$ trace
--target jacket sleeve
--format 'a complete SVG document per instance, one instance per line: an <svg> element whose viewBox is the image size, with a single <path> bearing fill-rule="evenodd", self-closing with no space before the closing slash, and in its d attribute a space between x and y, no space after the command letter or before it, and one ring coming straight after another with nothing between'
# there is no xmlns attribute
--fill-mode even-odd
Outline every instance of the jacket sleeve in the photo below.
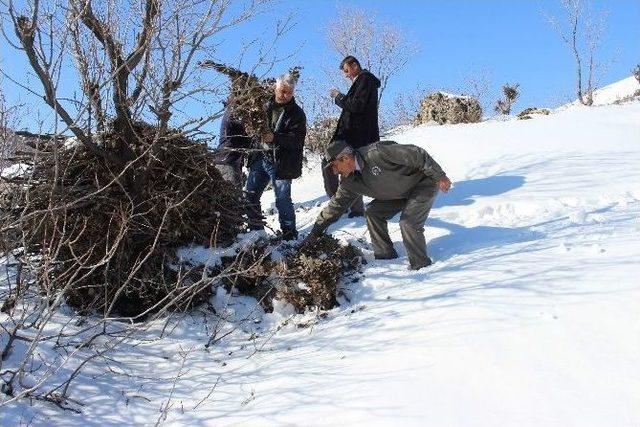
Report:
<svg viewBox="0 0 640 427"><path fill-rule="evenodd" d="M378 149L384 161L394 164L408 166L421 171L426 175L437 181L446 175L440 165L423 149L414 145L402 144L393 144L389 145L379 144Z"/></svg>
<svg viewBox="0 0 640 427"><path fill-rule="evenodd" d="M290 121L288 127L281 132L274 133L274 146L280 149L287 150L301 149L304 145L307 130L306 125L306 115L302 112Z"/></svg>
<svg viewBox="0 0 640 427"><path fill-rule="evenodd" d="M356 85L352 94L345 95L343 94L339 94L335 97L334 102L343 109L356 114L364 112L372 94L377 88L374 82L369 78L363 76L357 79L354 84ZM377 102L377 98L376 96L375 102Z"/></svg>
<svg viewBox="0 0 640 427"><path fill-rule="evenodd" d="M318 232L324 232L329 226L335 222L346 212L353 202L358 196L360 195L347 189L341 184L336 192L327 205L318 216L314 225L313 229Z"/></svg>

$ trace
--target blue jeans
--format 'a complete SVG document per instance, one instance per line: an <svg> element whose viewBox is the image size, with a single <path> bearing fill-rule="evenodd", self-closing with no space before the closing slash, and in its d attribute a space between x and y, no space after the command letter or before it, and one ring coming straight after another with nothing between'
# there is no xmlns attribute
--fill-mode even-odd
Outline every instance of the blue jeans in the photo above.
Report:
<svg viewBox="0 0 640 427"><path fill-rule="evenodd" d="M275 193L277 210L278 210L280 225L282 232L296 230L295 213L291 197L291 180L284 180L276 179L276 173L274 163L264 155L260 154L251 165L246 186L247 200L249 204L247 212L249 220L250 227L254 229L258 229L262 228L262 221L260 199L269 181L271 181Z"/></svg>

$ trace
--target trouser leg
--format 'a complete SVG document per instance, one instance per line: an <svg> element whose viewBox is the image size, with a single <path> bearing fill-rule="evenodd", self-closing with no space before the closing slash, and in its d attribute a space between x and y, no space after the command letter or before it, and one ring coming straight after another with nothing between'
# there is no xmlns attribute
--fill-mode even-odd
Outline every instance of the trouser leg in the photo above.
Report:
<svg viewBox="0 0 640 427"><path fill-rule="evenodd" d="M338 175L334 174L330 167L326 167L329 163L323 158L321 163L322 169L322 174L325 192L330 199L336 192L339 185L339 180Z"/></svg>
<svg viewBox="0 0 640 427"><path fill-rule="evenodd" d="M368 204L365 212L365 216L374 251L374 255L378 258L396 258L397 254L388 233L387 221L403 209L405 200L392 200L388 201L374 200Z"/></svg>
<svg viewBox="0 0 640 427"><path fill-rule="evenodd" d="M407 251L409 261L411 268L417 269L426 266L430 264L430 260L427 255L426 244L424 233L424 225L435 199L435 194L433 197L423 198L412 198L408 199L401 215L399 223L404 245Z"/></svg>
<svg viewBox="0 0 640 427"><path fill-rule="evenodd" d="M270 179L269 175L264 168L262 159L256 159L250 166L249 174L247 179L246 196L248 205L247 208L247 214L249 221L249 227L252 229L262 229L264 225L261 208L260 199L264 190Z"/></svg>
<svg viewBox="0 0 640 427"><path fill-rule="evenodd" d="M295 212L292 201L291 194L291 180L279 180L275 179L273 183L276 201L276 206L278 210L280 226L283 233L288 231L290 232L296 230Z"/></svg>

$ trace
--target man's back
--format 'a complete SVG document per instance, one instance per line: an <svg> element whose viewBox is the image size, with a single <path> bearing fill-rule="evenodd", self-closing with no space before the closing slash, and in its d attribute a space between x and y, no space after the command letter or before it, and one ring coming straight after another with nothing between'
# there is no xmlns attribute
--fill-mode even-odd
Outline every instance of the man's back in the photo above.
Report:
<svg viewBox="0 0 640 427"><path fill-rule="evenodd" d="M339 95L335 97L335 104L342 108L342 111L332 140L340 139L345 140L354 148L358 148L379 140L378 105L378 89L380 86L380 80L367 70L363 70L356 78L346 95Z"/></svg>
<svg viewBox="0 0 640 427"><path fill-rule="evenodd" d="M356 151L356 158L361 171L343 179L340 185L346 190L381 200L391 200L405 198L419 185L425 191L435 191L437 180L442 172L439 166L424 150L413 145L398 144L392 141L381 141L361 148ZM429 168L433 168L433 173L429 173Z"/></svg>

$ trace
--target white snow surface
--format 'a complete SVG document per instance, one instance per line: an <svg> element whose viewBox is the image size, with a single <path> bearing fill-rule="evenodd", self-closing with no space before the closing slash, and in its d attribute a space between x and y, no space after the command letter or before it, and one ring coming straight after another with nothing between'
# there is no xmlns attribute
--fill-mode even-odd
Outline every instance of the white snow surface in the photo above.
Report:
<svg viewBox="0 0 640 427"><path fill-rule="evenodd" d="M16 178L21 177L25 175L30 172L31 166L27 164L21 163L17 163L6 166L5 168L0 167L0 177L8 179Z"/></svg>
<svg viewBox="0 0 640 427"><path fill-rule="evenodd" d="M205 308L176 321L172 334L112 354L111 371L98 360L75 381L71 394L84 404L79 415L39 402L19 402L0 407L0 424L73 425L153 425L168 404L166 425L262 425L361 426L396 425L419 426L640 426L640 112L640 102L561 110L529 120L489 121L471 125L421 126L387 138L424 147L442 166L455 184L449 195L440 195L426 225L429 252L435 264L418 272L409 272L396 216L388 227L401 258L389 261L373 261L369 247L358 240L370 241L364 220L344 218L328 230L340 239L362 246L368 260L361 282L347 285L348 302L320 317L312 313L293 315L284 306L272 314L247 314L250 298L230 296L220 288L210 302L219 310L230 300L225 314L250 321L236 323L236 330L206 350L205 346L216 318ZM326 201L319 167L315 162L292 187L300 232L307 232ZM196 248L184 255L209 261L218 255ZM273 211L273 194L263 195L263 207ZM268 218L277 229L277 214Z"/></svg>
<svg viewBox="0 0 640 427"><path fill-rule="evenodd" d="M604 105L609 104L627 97L637 92L640 88L640 84L634 76L631 76L607 86L601 89L594 91L594 105Z"/></svg>
<svg viewBox="0 0 640 427"><path fill-rule="evenodd" d="M593 96L593 106L599 106L611 104L617 101L621 101L634 95L640 88L640 84L634 76L631 76L594 91ZM570 106L582 106L577 100L567 105Z"/></svg>

